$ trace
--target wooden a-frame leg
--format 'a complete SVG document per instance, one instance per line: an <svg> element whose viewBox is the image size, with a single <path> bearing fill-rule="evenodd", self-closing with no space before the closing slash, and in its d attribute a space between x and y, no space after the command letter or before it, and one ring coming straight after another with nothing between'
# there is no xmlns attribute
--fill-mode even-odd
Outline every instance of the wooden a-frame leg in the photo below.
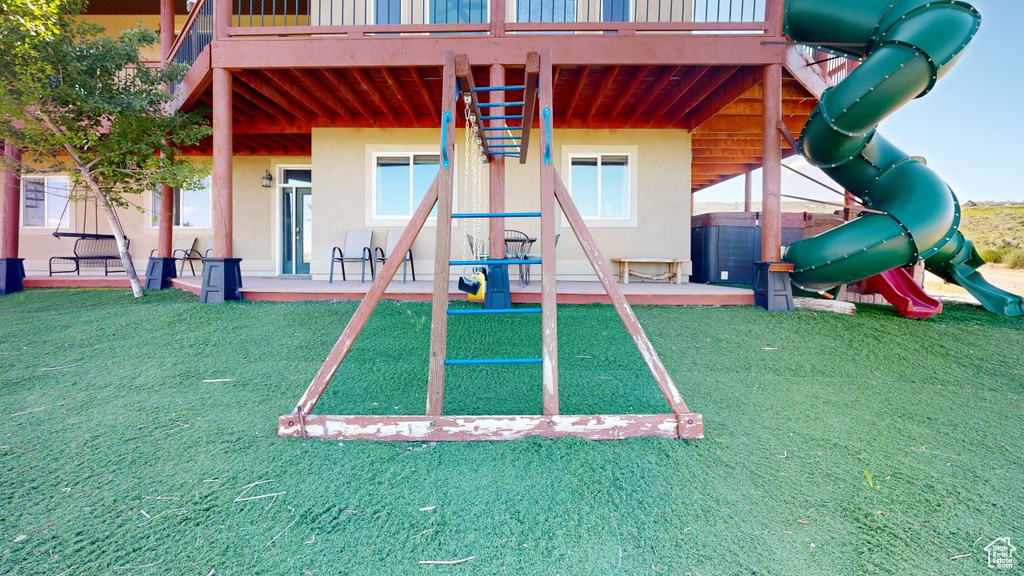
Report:
<svg viewBox="0 0 1024 576"><path fill-rule="evenodd" d="M552 105L553 96L552 85L552 68L550 52L545 48L540 55L539 92L541 115L540 145L541 167L541 258L542 346L543 396L543 414L550 416L559 415L557 309L555 238L555 170L551 156L553 149L551 124L553 120Z"/></svg>
<svg viewBox="0 0 1024 576"><path fill-rule="evenodd" d="M563 182L555 172L555 197L560 205L565 216L580 243L582 248L631 337L674 413L678 414L689 413L688 409L655 349L640 325L639 321L615 280L594 239L572 200Z"/></svg>
<svg viewBox="0 0 1024 576"><path fill-rule="evenodd" d="M444 146L441 157L450 159L447 167L442 165L438 177L438 206L435 254L431 341L426 411L426 415L441 415L443 408L447 330L447 314L449 290L451 239L451 222L454 172L454 135L456 99L455 95L456 83L455 54L449 50L445 55L442 83L442 115L448 118L447 122L442 121L442 125L447 127L442 139Z"/></svg>
<svg viewBox="0 0 1024 576"><path fill-rule="evenodd" d="M356 339L376 307L394 276L402 259L389 257L332 349L297 405L296 413L309 415L352 347ZM438 180L436 177L400 238L393 253L402 254L410 250L413 243L433 209L438 197Z"/></svg>

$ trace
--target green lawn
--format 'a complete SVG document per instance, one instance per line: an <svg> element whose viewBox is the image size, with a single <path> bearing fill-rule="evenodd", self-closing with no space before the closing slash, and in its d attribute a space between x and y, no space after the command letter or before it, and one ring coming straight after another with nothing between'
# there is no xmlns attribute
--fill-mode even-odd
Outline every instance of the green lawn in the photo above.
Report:
<svg viewBox="0 0 1024 576"><path fill-rule="evenodd" d="M508 443L406 444L278 439L275 418L290 411L356 306L351 303L202 305L183 292L150 293L138 303L121 290L103 291L31 291L0 300L0 574L197 574L369 574L986 574L984 545L1000 536L1024 544L1024 319L1005 319L956 304L932 321L906 321L879 307L861 306L855 317L806 312L776 315L752 308L638 308L638 314L691 408L704 414L707 438L693 442L656 439L604 442L535 439ZM319 413L420 413L424 406L429 326L428 304L383 303L318 408ZM563 306L560 310L562 412L666 411L664 403L610 306ZM540 410L539 368L450 369L446 409L451 413L532 413ZM453 356L534 355L539 351L539 318L453 318L449 346ZM476 556L459 566L420 566L419 560L448 560Z"/></svg>

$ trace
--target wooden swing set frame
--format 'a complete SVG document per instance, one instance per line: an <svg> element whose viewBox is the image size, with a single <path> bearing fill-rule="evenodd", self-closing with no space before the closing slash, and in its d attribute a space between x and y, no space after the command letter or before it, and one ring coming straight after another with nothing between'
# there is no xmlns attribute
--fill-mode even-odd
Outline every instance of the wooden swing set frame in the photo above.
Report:
<svg viewBox="0 0 1024 576"><path fill-rule="evenodd" d="M393 254L407 253L436 205L437 216L432 321L426 415L312 415L314 408L342 364L403 261L390 256L292 413L279 417L278 436L303 438L398 441L498 441L532 437L580 437L595 440L609 440L636 437L703 438L702 415L690 411L619 287L552 162L552 65L548 50L527 55L519 160L525 164L537 97L541 114L539 144L541 151L541 253L543 415L455 416L443 414L446 359L454 163L443 166L394 247ZM555 208L557 202L597 276L670 407L668 414L564 415L559 413L555 257ZM471 94L470 112L482 119L468 59L448 51L444 58L442 119L442 158L454 158L454 112L459 100L450 96L458 91ZM504 102L501 94L491 98L491 102Z"/></svg>

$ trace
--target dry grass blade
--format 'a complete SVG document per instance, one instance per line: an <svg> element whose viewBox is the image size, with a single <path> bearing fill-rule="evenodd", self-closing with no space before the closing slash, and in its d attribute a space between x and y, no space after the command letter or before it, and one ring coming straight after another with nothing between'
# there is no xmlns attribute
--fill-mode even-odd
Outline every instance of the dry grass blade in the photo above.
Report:
<svg viewBox="0 0 1024 576"><path fill-rule="evenodd" d="M464 558L455 560L420 560L418 563L422 565L455 565L467 562L476 558L474 556Z"/></svg>

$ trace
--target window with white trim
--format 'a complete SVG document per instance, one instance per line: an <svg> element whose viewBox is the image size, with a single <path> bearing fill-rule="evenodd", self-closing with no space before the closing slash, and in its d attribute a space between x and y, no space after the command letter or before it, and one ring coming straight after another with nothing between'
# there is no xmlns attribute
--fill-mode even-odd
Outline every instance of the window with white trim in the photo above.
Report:
<svg viewBox="0 0 1024 576"><path fill-rule="evenodd" d="M64 210L68 205L68 198L70 190L70 178L66 175L57 175L35 176L26 175L21 178L22 190L22 226L26 228L69 228L69 210Z"/></svg>
<svg viewBox="0 0 1024 576"><path fill-rule="evenodd" d="M372 195L371 215L373 220L409 220L439 172L440 156L435 153L404 153L381 152L373 154ZM430 217L436 217L436 208Z"/></svg>
<svg viewBox="0 0 1024 576"><path fill-rule="evenodd" d="M568 185L569 191L580 214L590 223L601 226L636 226L636 179L635 152L623 150L603 152L568 152L567 157L569 180Z"/></svg>
<svg viewBox="0 0 1024 576"><path fill-rule="evenodd" d="M211 177L206 177L199 188L187 190L173 189L174 198L173 225L178 228L212 228L212 198ZM160 199L160 192L155 190L152 194L152 209L151 227L155 228L159 227Z"/></svg>

